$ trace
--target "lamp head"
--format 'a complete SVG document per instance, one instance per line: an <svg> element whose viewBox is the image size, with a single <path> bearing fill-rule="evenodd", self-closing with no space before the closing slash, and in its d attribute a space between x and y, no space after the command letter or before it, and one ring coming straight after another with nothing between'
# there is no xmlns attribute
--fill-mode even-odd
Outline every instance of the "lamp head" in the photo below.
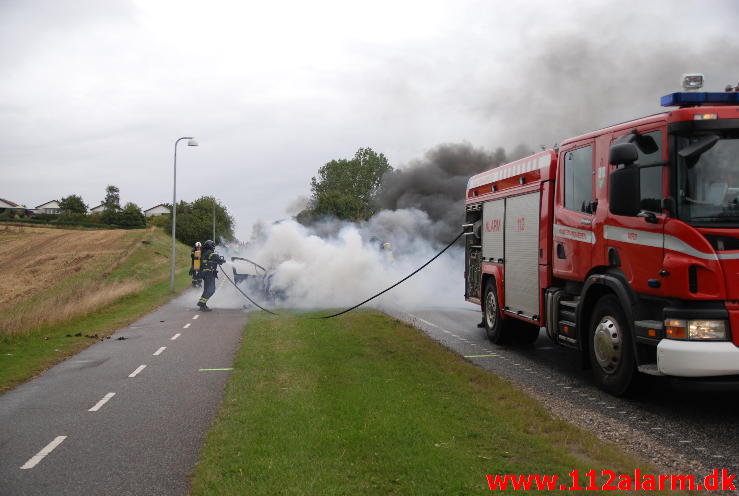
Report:
<svg viewBox="0 0 739 496"><path fill-rule="evenodd" d="M189 139L187 145L190 146L199 146L199 144L194 138L190 138L192 139Z"/></svg>

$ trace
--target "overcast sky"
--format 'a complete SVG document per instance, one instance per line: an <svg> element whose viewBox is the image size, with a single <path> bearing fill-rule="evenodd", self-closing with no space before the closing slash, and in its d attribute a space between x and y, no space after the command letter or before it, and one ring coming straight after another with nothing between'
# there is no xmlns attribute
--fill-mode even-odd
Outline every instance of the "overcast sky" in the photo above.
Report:
<svg viewBox="0 0 739 496"><path fill-rule="evenodd" d="M309 195L309 180L327 160L351 157L357 148L368 146L386 155L394 167L405 167L437 144L466 142L481 148L548 145L595 128L659 111L659 96L677 89L683 72L704 72L708 89L722 90L727 83L739 84L738 43L739 4L736 0L664 1L503 1L431 0L316 1L0 0L0 197L33 207L50 200L78 193L91 208L101 202L108 183L120 187L122 203L133 201L143 209L172 200L173 146L179 136L195 136L202 146L178 150L178 201L212 194L222 201L237 221L236 236L247 239L253 222L283 219L296 198Z"/></svg>

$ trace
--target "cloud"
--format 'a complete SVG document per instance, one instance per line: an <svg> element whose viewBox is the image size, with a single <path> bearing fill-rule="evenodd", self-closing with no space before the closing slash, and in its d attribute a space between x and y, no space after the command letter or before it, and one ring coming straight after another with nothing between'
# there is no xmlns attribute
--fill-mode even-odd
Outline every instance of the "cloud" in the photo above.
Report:
<svg viewBox="0 0 739 496"><path fill-rule="evenodd" d="M0 43L4 47L0 84L5 103L0 109L0 161L3 165L3 197L29 205L77 193L91 204L102 198L107 183L121 187L122 201L134 201L144 208L172 199L173 142L180 136L194 135L202 145L178 155L178 197L189 200L211 194L223 200L237 221L239 237L247 239L253 222L284 218L293 198L309 193L309 181L320 166L333 159L351 156L362 145L384 153L395 168L409 168L440 143L470 143L473 148L493 150L500 146L552 144L573 135L657 110L658 96L674 88L682 72L704 71L712 88L738 82L733 59L736 3L727 0L630 2L605 1L523 2L452 1L372 2L232 2L59 0L52 2L0 1Z"/></svg>

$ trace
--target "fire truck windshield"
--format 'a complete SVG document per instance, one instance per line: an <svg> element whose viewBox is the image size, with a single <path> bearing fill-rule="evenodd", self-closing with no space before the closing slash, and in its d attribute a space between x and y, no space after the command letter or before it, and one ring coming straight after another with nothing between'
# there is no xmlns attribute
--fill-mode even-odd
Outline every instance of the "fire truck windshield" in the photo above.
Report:
<svg viewBox="0 0 739 496"><path fill-rule="evenodd" d="M718 227L739 227L739 132L735 131L728 132L722 131L710 135L688 136L677 136L678 190L678 218L692 224L708 224Z"/></svg>

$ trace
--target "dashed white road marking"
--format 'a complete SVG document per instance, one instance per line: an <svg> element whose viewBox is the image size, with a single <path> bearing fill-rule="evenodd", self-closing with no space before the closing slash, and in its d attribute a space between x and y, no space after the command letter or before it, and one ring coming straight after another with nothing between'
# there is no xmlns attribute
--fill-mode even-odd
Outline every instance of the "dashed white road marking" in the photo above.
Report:
<svg viewBox="0 0 739 496"><path fill-rule="evenodd" d="M194 315L196 316L193 316L192 320L197 320L199 317L199 315Z"/></svg>
<svg viewBox="0 0 739 496"><path fill-rule="evenodd" d="M116 394L115 392L111 392L107 394L91 408L87 411L94 412L95 412L101 409L103 405L109 401Z"/></svg>
<svg viewBox="0 0 739 496"><path fill-rule="evenodd" d="M146 368L146 365L141 365L127 377L131 378L135 377L138 374L145 368Z"/></svg>
<svg viewBox="0 0 739 496"><path fill-rule="evenodd" d="M184 329L186 329L190 327L191 325L191 323L188 323L184 325L183 328Z"/></svg>
<svg viewBox="0 0 739 496"><path fill-rule="evenodd" d="M410 316L418 321L441 330L444 332L454 335L446 329L438 325L433 323L414 315L409 314Z"/></svg>
<svg viewBox="0 0 739 496"><path fill-rule="evenodd" d="M182 335L180 333L176 333L172 338L169 339L174 340L175 340Z"/></svg>
<svg viewBox="0 0 739 496"><path fill-rule="evenodd" d="M160 347L157 351L153 353L153 356L157 356L161 354L165 349L166 351L166 347Z"/></svg>
<svg viewBox="0 0 739 496"><path fill-rule="evenodd" d="M57 436L56 438L19 468L24 470L31 469L37 465L41 460L49 454L67 438L67 436Z"/></svg>

